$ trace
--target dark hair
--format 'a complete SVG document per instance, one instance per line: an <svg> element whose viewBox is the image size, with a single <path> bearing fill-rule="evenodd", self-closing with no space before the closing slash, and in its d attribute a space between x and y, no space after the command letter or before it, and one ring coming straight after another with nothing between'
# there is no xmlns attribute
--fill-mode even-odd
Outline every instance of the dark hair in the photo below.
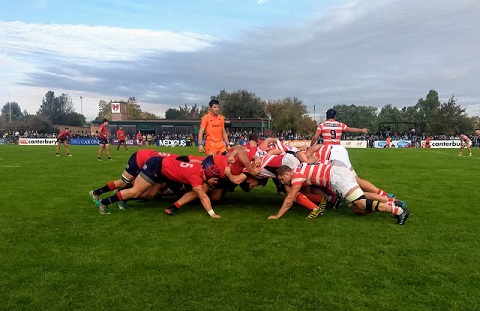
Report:
<svg viewBox="0 0 480 311"><path fill-rule="evenodd" d="M211 99L213 100L210 100L209 105L210 109L213 105L217 104L215 105L220 105L219 101L216 99Z"/></svg>
<svg viewBox="0 0 480 311"><path fill-rule="evenodd" d="M103 123L108 122L109 122L109 120L105 118L103 119Z"/></svg>
<svg viewBox="0 0 480 311"><path fill-rule="evenodd" d="M326 114L326 118L329 119L334 119L336 116L336 111L332 108L328 110L327 110Z"/></svg>
<svg viewBox="0 0 480 311"><path fill-rule="evenodd" d="M258 142L259 138L257 134L253 133L249 134L249 138L248 136L249 141L253 141Z"/></svg>
<svg viewBox="0 0 480 311"><path fill-rule="evenodd" d="M65 130L67 130L68 129L69 131L69 127L66 127Z"/></svg>
<svg viewBox="0 0 480 311"><path fill-rule="evenodd" d="M247 180L243 181L243 182L239 184L240 188L245 192L250 192L251 189L249 187L249 182L248 184Z"/></svg>
<svg viewBox="0 0 480 311"><path fill-rule="evenodd" d="M283 176L285 173L293 171L292 170L289 166L283 165L281 165L277 170L277 176Z"/></svg>

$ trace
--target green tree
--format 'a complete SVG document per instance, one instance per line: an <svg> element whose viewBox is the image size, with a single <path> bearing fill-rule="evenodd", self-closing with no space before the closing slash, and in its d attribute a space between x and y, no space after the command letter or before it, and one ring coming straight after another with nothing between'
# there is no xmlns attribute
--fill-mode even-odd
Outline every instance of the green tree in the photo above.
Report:
<svg viewBox="0 0 480 311"><path fill-rule="evenodd" d="M337 114L336 120L345 124L351 127L362 128L369 128L371 132L377 129L378 125L377 108L369 106L343 105L336 105L332 108L336 110Z"/></svg>
<svg viewBox="0 0 480 311"><path fill-rule="evenodd" d="M438 134L454 135L462 133L471 133L474 126L474 118L469 118L465 111L461 106L456 104L457 98L456 100L453 94L447 103L443 103L440 107L434 114L431 121L429 123L431 132Z"/></svg>
<svg viewBox="0 0 480 311"><path fill-rule="evenodd" d="M4 122L8 122L13 121L11 122L23 120L22 119L24 118L24 113L22 113L21 109L18 103L16 102L8 102L2 107L1 111L1 115Z"/></svg>
<svg viewBox="0 0 480 311"><path fill-rule="evenodd" d="M99 112L97 117L96 119L97 121L102 120L105 118L106 118L109 120L111 120L111 102L113 101L108 102L104 100L99 100L98 105Z"/></svg>
<svg viewBox="0 0 480 311"><path fill-rule="evenodd" d="M245 90L238 90L234 92L230 93L223 89L217 96L213 96L212 99L215 98L219 100L222 113L223 113L226 118L266 118L265 105L265 101L263 100L254 93L249 92Z"/></svg>
<svg viewBox="0 0 480 311"><path fill-rule="evenodd" d="M417 113L415 119L415 121L419 123L421 128L420 128L422 132L434 133L432 128L432 124L437 113L437 111L440 107L440 103L439 99L438 92L434 90L430 90L425 99L422 98L418 100L415 106Z"/></svg>
<svg viewBox="0 0 480 311"><path fill-rule="evenodd" d="M268 101L264 110L272 117L272 131L275 133L285 132L290 132L293 134L312 135L315 129L316 124L314 120L307 116L308 113L307 108L302 102L296 98L284 98L286 99L278 100ZM311 121L307 120L311 119Z"/></svg>
<svg viewBox="0 0 480 311"><path fill-rule="evenodd" d="M84 117L79 116L79 114L75 112L74 105L71 98L68 94L62 93L60 96L56 97L53 91L48 91L42 101L40 108L37 113L38 115L46 117L54 124L79 125L84 125L86 122Z"/></svg>
<svg viewBox="0 0 480 311"><path fill-rule="evenodd" d="M165 114L165 118L168 119L182 119L183 117L182 112L179 110L174 108L170 108L166 110Z"/></svg>

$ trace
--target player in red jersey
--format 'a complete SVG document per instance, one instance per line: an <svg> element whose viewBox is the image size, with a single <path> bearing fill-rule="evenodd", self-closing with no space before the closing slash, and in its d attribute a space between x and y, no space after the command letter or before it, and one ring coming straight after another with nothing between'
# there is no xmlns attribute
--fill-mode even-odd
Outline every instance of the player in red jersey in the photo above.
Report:
<svg viewBox="0 0 480 311"><path fill-rule="evenodd" d="M119 151L120 146L123 145L126 151L128 151L127 145L126 144L126 140L125 133L121 125L118 130L117 129L116 134L118 141L117 151Z"/></svg>
<svg viewBox="0 0 480 311"><path fill-rule="evenodd" d="M64 145L67 155L68 156L73 156L70 154L69 147L69 140L72 136L72 135L69 128L68 127L63 131L61 131L57 137L57 140L56 145L57 143L56 152L56 156L59 156L59 150L61 145Z"/></svg>
<svg viewBox="0 0 480 311"><path fill-rule="evenodd" d="M425 148L431 148L431 140L430 136L427 136L425 140Z"/></svg>
<svg viewBox="0 0 480 311"><path fill-rule="evenodd" d="M211 205L211 201L206 193L212 184L216 182L219 172L210 169L204 170L201 164L194 162L183 162L171 157L152 157L144 163L142 170L135 180L133 187L119 191L111 197L96 201L100 213L105 214L109 214L107 206L112 203L143 197L141 196L148 191L156 192L160 187L161 183L170 181L190 185L205 209L212 218L222 218L215 213Z"/></svg>
<svg viewBox="0 0 480 311"><path fill-rule="evenodd" d="M304 165L293 170L287 166L283 166L278 169L278 177L286 187L287 195L280 209L276 215L269 216L269 219L279 219L291 207L297 194L303 186L316 186L329 187L346 199L348 203L355 208L369 212L376 211L388 212L392 213L396 216L398 224L403 225L406 221L410 214L409 210L398 205L390 201L386 203L366 198L362 190L356 181L354 173L346 168L317 163L319 164L312 164Z"/></svg>
<svg viewBox="0 0 480 311"><path fill-rule="evenodd" d="M141 132L142 131L138 131L136 135L137 143L138 147L142 147L143 143L143 136Z"/></svg>
<svg viewBox="0 0 480 311"><path fill-rule="evenodd" d="M461 144L459 156L462 156L463 151L463 147L464 149L466 147L469 153L469 156L472 156L471 147L472 143L471 139L467 136L463 134L460 135Z"/></svg>
<svg viewBox="0 0 480 311"><path fill-rule="evenodd" d="M175 158L179 155L169 153L161 152L155 150L147 149L143 149L131 155L128 161L125 169L122 174L121 178L113 181L108 182L107 184L97 189L89 191L89 194L94 202L100 201L100 195L117 189L121 189L130 186L136 177L137 177L146 161L154 156L165 157L171 157ZM126 207L125 202L121 201L118 204L120 209L125 209Z"/></svg>
<svg viewBox="0 0 480 311"><path fill-rule="evenodd" d="M107 156L109 160L112 160L111 157L109 149L109 143L108 139L109 133L107 129L107 125L109 124L109 120L107 119L103 119L103 123L99 125L98 132L99 147L98 154L98 161L101 161L101 155L104 149L106 152Z"/></svg>
<svg viewBox="0 0 480 311"><path fill-rule="evenodd" d="M213 98L209 103L209 113L202 117L200 128L198 135L198 149L200 153L206 152L207 155L219 155L225 152L229 145L228 136L225 129L225 124L224 117L219 114L220 106L219 101ZM205 148L203 141L203 135L206 131Z"/></svg>

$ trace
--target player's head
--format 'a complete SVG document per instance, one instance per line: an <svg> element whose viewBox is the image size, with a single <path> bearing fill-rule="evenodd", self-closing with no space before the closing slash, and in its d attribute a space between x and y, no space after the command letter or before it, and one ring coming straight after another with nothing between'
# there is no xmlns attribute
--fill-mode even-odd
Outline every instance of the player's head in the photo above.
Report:
<svg viewBox="0 0 480 311"><path fill-rule="evenodd" d="M249 138L248 136L249 141L254 141L258 143L259 138L257 134L256 133L253 133L249 134Z"/></svg>
<svg viewBox="0 0 480 311"><path fill-rule="evenodd" d="M289 185L291 181L292 174L292 170L289 166L283 165L277 169L277 174L278 178L282 183L283 184Z"/></svg>
<svg viewBox="0 0 480 311"><path fill-rule="evenodd" d="M326 113L326 118L329 119L335 119L336 117L336 111L332 108L330 109L328 109Z"/></svg>
<svg viewBox="0 0 480 311"><path fill-rule="evenodd" d="M70 130L67 126L65 129L65 131L70 132Z"/></svg>
<svg viewBox="0 0 480 311"><path fill-rule="evenodd" d="M101 121L105 124L108 124L109 122L109 120L105 118Z"/></svg>
<svg viewBox="0 0 480 311"><path fill-rule="evenodd" d="M119 126L120 131L122 128L122 126Z"/></svg>
<svg viewBox="0 0 480 311"><path fill-rule="evenodd" d="M477 135L480 135L480 128L477 128L475 131L476 136Z"/></svg>
<svg viewBox="0 0 480 311"><path fill-rule="evenodd" d="M220 170L218 166L214 164L212 164L204 169L204 172L205 178L207 182L212 179L214 179L213 182L214 183L217 181L220 176Z"/></svg>
<svg viewBox="0 0 480 311"><path fill-rule="evenodd" d="M209 103L209 109L214 116L218 115L220 108L220 104L218 100L216 99L212 99Z"/></svg>

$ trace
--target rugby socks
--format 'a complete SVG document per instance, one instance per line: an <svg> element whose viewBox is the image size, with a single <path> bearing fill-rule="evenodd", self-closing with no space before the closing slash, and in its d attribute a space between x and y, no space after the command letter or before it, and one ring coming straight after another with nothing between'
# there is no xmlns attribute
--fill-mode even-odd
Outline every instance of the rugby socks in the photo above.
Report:
<svg viewBox="0 0 480 311"><path fill-rule="evenodd" d="M107 198L101 200L101 204L105 206L108 206L110 204L115 203L119 201L124 201L120 191L114 195Z"/></svg>
<svg viewBox="0 0 480 311"><path fill-rule="evenodd" d="M377 192L377 194L382 195L380 196L388 197L388 193L382 190L383 189L378 189Z"/></svg>
<svg viewBox="0 0 480 311"><path fill-rule="evenodd" d="M299 193L294 201L301 205L311 210L317 208L317 205L310 200L303 194Z"/></svg>
<svg viewBox="0 0 480 311"><path fill-rule="evenodd" d="M397 206L393 200L389 200L386 204L387 204L386 212L390 212L394 214L395 215L399 215L403 213L403 209L401 206Z"/></svg>
<svg viewBox="0 0 480 311"><path fill-rule="evenodd" d="M103 194L104 193L112 191L116 189L115 183L112 181L106 185L98 189L94 190L94 194L99 195Z"/></svg>
<svg viewBox="0 0 480 311"><path fill-rule="evenodd" d="M323 197L320 195L310 193L307 197L308 199L317 204L319 204L322 200Z"/></svg>

